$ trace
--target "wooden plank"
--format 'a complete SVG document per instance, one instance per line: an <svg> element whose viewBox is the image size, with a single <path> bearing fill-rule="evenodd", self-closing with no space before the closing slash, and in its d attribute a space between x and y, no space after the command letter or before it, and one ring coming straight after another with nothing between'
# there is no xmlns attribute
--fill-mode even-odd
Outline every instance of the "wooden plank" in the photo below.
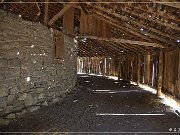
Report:
<svg viewBox="0 0 180 135"><path fill-rule="evenodd" d="M45 0L45 5L44 18L44 24L47 25L48 24L49 14L48 15L49 11L49 0Z"/></svg>
<svg viewBox="0 0 180 135"><path fill-rule="evenodd" d="M63 18L63 29L65 33L69 34L73 34L74 32L74 7L71 7L64 13Z"/></svg>
<svg viewBox="0 0 180 135"><path fill-rule="evenodd" d="M56 20L57 22L57 18L58 20L68 9L72 7L75 3L67 3L69 4L65 5L65 7L60 11L48 22L48 26L51 26ZM72 0L72 2L73 2L73 1Z"/></svg>

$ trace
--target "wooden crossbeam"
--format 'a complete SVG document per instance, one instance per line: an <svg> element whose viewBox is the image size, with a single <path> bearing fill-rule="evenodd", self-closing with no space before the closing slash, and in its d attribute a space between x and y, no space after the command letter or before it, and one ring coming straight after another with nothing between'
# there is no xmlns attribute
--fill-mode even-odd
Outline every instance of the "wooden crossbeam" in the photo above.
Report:
<svg viewBox="0 0 180 135"><path fill-rule="evenodd" d="M57 22L57 19L61 17L68 9L72 7L75 3L67 3L69 4L65 5L65 7L60 11L48 22L48 26L51 26L56 20ZM74 2L77 0L74 0L70 2Z"/></svg>
<svg viewBox="0 0 180 135"><path fill-rule="evenodd" d="M110 42L114 42L128 44L134 44L142 46L149 46L153 47L164 48L164 46L160 45L161 44L147 42L137 41L128 40L124 39L112 38L104 38L92 36L79 36L77 37L87 38L91 39L102 40Z"/></svg>

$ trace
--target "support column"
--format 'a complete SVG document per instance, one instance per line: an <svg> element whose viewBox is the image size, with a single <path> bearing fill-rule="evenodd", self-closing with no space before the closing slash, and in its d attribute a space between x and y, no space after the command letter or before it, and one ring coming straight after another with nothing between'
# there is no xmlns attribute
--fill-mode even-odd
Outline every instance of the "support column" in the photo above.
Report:
<svg viewBox="0 0 180 135"><path fill-rule="evenodd" d="M140 67L141 61L140 54L138 54L137 63L137 85L141 84L140 83Z"/></svg>
<svg viewBox="0 0 180 135"><path fill-rule="evenodd" d="M145 82L146 84L150 84L150 55L149 52L146 56L145 54Z"/></svg>
<svg viewBox="0 0 180 135"><path fill-rule="evenodd" d="M157 86L158 84L157 89L157 95L160 96L161 94L162 85L162 81L163 67L163 55L162 48L159 53L159 58L158 71L158 81Z"/></svg>
<svg viewBox="0 0 180 135"><path fill-rule="evenodd" d="M121 76L121 61L122 63L121 58L119 58L118 69L118 80L120 80Z"/></svg>

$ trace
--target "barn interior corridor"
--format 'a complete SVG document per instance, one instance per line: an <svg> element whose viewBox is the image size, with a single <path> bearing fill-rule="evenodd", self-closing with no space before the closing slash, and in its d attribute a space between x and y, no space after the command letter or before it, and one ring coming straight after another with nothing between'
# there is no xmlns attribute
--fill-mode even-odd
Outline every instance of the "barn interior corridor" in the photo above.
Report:
<svg viewBox="0 0 180 135"><path fill-rule="evenodd" d="M175 113L173 109L161 103L161 99L155 95L138 87L138 86L132 84L128 81L118 80L111 79L111 78L89 75L83 74L85 75L79 75L78 78L79 90L74 93L67 96L64 101L53 105L48 107L45 107L37 111L30 114L26 114L25 117L18 119L11 123L5 128L0 128L1 131L18 132L64 132L85 133L89 132L93 133L100 132L140 132L144 133L157 132L173 132L174 128L180 125L180 117Z"/></svg>
<svg viewBox="0 0 180 135"><path fill-rule="evenodd" d="M134 135L141 134L180 134L180 17L180 4L179 0L0 0L0 134L66 134L94 134L98 133L103 134L130 134Z"/></svg>

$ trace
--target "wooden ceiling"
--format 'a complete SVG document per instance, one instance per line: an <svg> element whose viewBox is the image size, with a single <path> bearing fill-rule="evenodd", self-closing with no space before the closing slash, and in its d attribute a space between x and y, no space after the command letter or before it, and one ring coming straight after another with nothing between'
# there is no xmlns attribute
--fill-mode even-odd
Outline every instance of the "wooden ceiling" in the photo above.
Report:
<svg viewBox="0 0 180 135"><path fill-rule="evenodd" d="M19 15L24 19L27 20L41 23L49 27L62 31L64 31L63 16L68 10L70 15L70 8L74 8L73 19L73 32L68 35L73 36L78 43L78 55L82 57L90 57L95 56L102 57L107 56L114 57L134 55L148 53L153 53L163 48L164 50L175 49L180 48L180 2L173 0L130 0L125 0L121 1L115 0L73 0L69 1L63 0L34 0L30 1L26 0L20 0L22 1L14 0L9 1L7 0L2 0L0 7L4 9Z"/></svg>

